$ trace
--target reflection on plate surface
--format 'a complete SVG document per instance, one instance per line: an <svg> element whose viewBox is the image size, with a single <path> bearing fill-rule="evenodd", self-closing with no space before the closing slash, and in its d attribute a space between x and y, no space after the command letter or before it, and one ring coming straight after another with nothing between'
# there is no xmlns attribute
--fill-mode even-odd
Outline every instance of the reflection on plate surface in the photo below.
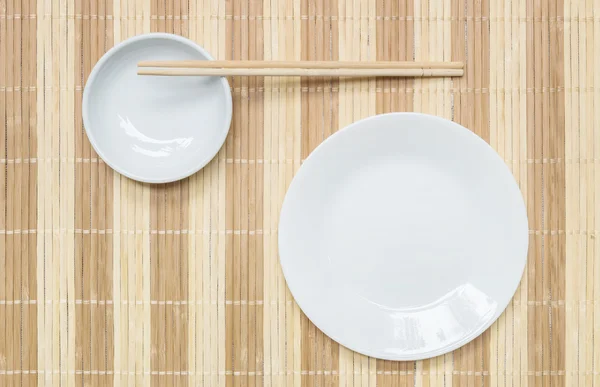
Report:
<svg viewBox="0 0 600 387"><path fill-rule="evenodd" d="M154 150L145 148L136 143L132 143L132 150L139 153L152 157L166 157L171 155L173 151L187 148L191 144L194 139L193 137L183 138L176 138L168 140L160 140L148 137L142 133L133 125L128 117L124 119L121 115L118 115L120 123L119 126L124 130L127 135L144 143L156 145L163 145ZM170 144L176 144L175 148L168 145Z"/></svg>
<svg viewBox="0 0 600 387"><path fill-rule="evenodd" d="M400 311L388 311L393 325L394 337L398 346L384 350L388 353L405 355L418 352L425 348L441 348L452 342L457 342L467 337L493 316L498 306L496 302L471 284L466 284L458 287L431 305L424 306L418 310Z"/></svg>

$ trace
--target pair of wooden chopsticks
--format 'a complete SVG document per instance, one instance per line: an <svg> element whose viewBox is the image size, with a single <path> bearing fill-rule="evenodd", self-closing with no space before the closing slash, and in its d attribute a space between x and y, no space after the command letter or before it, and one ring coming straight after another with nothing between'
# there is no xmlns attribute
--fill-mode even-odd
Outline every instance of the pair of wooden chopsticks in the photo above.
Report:
<svg viewBox="0 0 600 387"><path fill-rule="evenodd" d="M138 75L170 76L315 76L338 77L459 77L464 73L462 62L386 62L382 61L370 62L324 61L243 61L190 60L186 61L144 61L138 63Z"/></svg>

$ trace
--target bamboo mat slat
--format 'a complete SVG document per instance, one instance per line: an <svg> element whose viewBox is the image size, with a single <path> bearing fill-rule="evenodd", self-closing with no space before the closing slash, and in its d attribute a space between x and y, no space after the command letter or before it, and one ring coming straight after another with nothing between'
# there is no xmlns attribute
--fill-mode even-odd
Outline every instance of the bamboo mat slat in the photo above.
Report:
<svg viewBox="0 0 600 387"><path fill-rule="evenodd" d="M0 377L1 386L105 385L306 386L587 386L600 384L600 241L597 221L600 217L600 108L600 24L598 0L438 0L0 0L0 182ZM286 286L278 261L277 234L279 212L285 192L302 161L318 144L341 127L366 116L394 111L419 111L449 118L468 127L493 146L511 169L525 197L530 227L529 261L520 286L503 316L479 338L450 354L419 362L394 362L371 359L343 348L314 327L298 308ZM84 132L81 115L82 91L91 69L106 50L130 36L158 31L180 34L199 43L218 59L269 60L421 60L466 62L465 76L457 79L370 79L266 77L237 77L230 79L234 103L233 124L225 145L209 165L188 179L165 185L140 184L118 175L97 157Z"/></svg>

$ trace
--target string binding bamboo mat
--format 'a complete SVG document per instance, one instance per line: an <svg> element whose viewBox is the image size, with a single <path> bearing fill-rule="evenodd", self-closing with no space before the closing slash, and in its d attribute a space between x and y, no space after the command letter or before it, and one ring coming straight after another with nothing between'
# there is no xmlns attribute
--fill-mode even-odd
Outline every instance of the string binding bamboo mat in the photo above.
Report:
<svg viewBox="0 0 600 387"><path fill-rule="evenodd" d="M600 385L600 265L599 258L600 184L600 72L600 4L594 0L438 0L0 0L0 182L0 386L63 385L393 386ZM490 143L511 167L526 200L530 225L530 247L527 269L514 299L502 317L482 336L453 353L426 361L400 363L370 359L346 350L319 332L301 313L288 292L278 264L277 221L285 190L302 161L329 134L360 118L389 111L419 111L446 117L465 125ZM459 79L367 79L233 78L234 118L228 141L211 164L193 176L175 184L153 186L136 183L114 173L94 153L82 128L81 92L91 68L107 49L132 35L163 30L192 38L219 59L310 60L449 60L466 62L466 75Z"/></svg>

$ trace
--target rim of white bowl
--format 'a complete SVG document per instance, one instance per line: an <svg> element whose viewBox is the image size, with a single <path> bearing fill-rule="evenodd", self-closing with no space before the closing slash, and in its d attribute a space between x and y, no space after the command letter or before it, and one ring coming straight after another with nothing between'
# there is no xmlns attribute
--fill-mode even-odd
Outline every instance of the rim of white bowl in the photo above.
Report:
<svg viewBox="0 0 600 387"><path fill-rule="evenodd" d="M157 184L177 181L190 176L197 172L209 163L216 155L222 147L226 139L231 126L232 116L232 97L229 83L226 77L220 77L221 81L226 97L226 104L225 108L226 120L226 124L220 131L220 137L217 142L219 145L214 151L192 168L178 175L168 178L157 179L140 176L122 169L109 160L99 148L94 137L91 123L88 117L89 93L89 86L93 86L96 79L97 75L105 64L119 51L134 43L145 40L163 39L176 41L184 44L200 53L209 60L214 60L213 56L194 41L178 35L166 33L149 33L132 37L121 42L114 46L106 52L94 66L88 78L84 88L82 102L82 117L85 131L92 146L100 158L115 171L129 178L140 182Z"/></svg>

